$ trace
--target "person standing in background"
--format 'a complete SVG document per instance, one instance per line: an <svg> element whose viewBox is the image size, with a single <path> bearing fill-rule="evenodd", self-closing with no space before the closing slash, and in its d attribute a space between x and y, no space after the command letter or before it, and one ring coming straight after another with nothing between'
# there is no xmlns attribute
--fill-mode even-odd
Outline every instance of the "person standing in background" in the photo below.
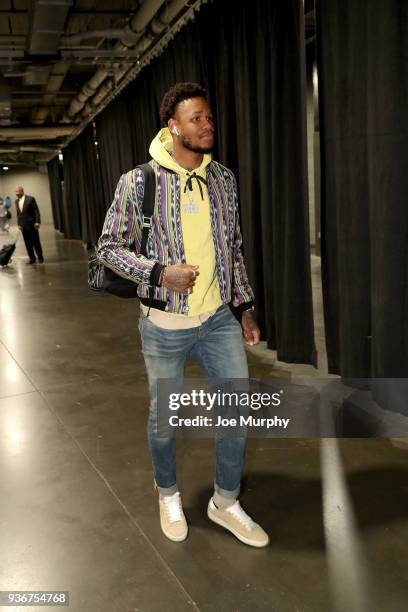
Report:
<svg viewBox="0 0 408 612"><path fill-rule="evenodd" d="M16 191L16 197L17 223L22 232L29 259L28 264L36 264L36 255L39 263L44 263L42 248L39 235L39 230L41 222L40 212L34 196L25 195L23 186L17 186Z"/></svg>
<svg viewBox="0 0 408 612"><path fill-rule="evenodd" d="M4 231L8 232L9 230L9 222L8 209L6 203L2 200L4 199L0 197L0 231Z"/></svg>

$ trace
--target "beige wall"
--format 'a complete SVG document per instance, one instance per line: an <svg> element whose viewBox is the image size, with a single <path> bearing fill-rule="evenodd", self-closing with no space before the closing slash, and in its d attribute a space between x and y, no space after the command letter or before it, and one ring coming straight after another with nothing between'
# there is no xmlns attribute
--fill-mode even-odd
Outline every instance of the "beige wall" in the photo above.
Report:
<svg viewBox="0 0 408 612"><path fill-rule="evenodd" d="M15 189L17 185L22 185L26 193L35 197L40 210L42 224L53 224L51 203L48 174L43 174L33 169L15 169L14 171L12 166L9 171L0 170L0 194L3 198L8 195L12 198L13 206L12 212L13 216L12 223L15 224L15 213L14 209Z"/></svg>

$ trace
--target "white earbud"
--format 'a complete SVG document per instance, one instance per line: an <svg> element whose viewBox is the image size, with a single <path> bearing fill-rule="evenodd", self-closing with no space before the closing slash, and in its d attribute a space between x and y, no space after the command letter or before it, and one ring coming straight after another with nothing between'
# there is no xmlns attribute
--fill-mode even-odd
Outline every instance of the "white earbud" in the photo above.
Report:
<svg viewBox="0 0 408 612"><path fill-rule="evenodd" d="M177 137L178 136L180 135L179 130L175 127L173 130L173 135L174 133Z"/></svg>

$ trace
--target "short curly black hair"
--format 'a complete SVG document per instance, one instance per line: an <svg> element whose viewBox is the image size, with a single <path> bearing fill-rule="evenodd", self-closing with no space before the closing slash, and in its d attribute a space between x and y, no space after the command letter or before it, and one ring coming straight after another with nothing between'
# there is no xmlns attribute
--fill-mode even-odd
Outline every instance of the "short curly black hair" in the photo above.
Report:
<svg viewBox="0 0 408 612"><path fill-rule="evenodd" d="M199 84L192 82L179 82L172 86L166 93L163 98L160 108L160 119L166 126L170 118L174 117L177 105L184 100L196 97L201 97L206 98L206 89Z"/></svg>

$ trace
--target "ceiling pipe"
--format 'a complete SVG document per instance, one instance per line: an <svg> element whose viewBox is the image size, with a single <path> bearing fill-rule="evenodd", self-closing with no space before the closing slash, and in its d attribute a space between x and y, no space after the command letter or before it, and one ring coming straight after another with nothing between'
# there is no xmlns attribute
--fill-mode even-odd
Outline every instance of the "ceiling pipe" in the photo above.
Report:
<svg viewBox="0 0 408 612"><path fill-rule="evenodd" d="M20 146L19 149L20 152L30 152L28 153L34 152L43 153L47 153L47 154L52 152L55 150L55 146L37 146L34 145L30 146Z"/></svg>
<svg viewBox="0 0 408 612"><path fill-rule="evenodd" d="M105 80L105 81L91 100L87 102L84 108L83 113L87 116L91 113L98 104L109 95L115 86L115 82L113 78L109 78Z"/></svg>
<svg viewBox="0 0 408 612"><path fill-rule="evenodd" d="M166 5L160 13L152 21L149 28L152 33L149 33L137 44L136 49L138 52L142 52L150 45L151 41L161 35L165 29L166 30L187 3L180 0L174 0Z"/></svg>
<svg viewBox="0 0 408 612"><path fill-rule="evenodd" d="M164 6L158 15L154 17L149 26L143 37L139 39L134 49L137 55L141 55L152 43L155 38L160 36L169 26L174 20L186 4L186 0L173 0ZM112 87L108 88L101 87L97 92L93 98L86 104L81 115L81 119L86 119L89 115L93 113L100 103L111 93ZM114 74L115 82L118 83L129 71L133 69L133 66L116 64Z"/></svg>
<svg viewBox="0 0 408 612"><path fill-rule="evenodd" d="M152 43L157 38L168 28L170 24L177 16L186 4L186 0L173 0L164 6L160 14L153 19L149 27L149 29L137 44L134 49L138 55L142 55ZM131 68L128 66L122 66L120 71L115 76L118 83Z"/></svg>
<svg viewBox="0 0 408 612"><path fill-rule="evenodd" d="M134 32L128 25L121 29L91 30L61 37L60 45L60 49L65 48L69 48L72 46L79 45L84 40L97 38L110 39L119 39L125 46L132 46L139 40L140 34Z"/></svg>
<svg viewBox="0 0 408 612"><path fill-rule="evenodd" d="M111 73L111 71L105 68L99 68L92 77L83 87L78 95L71 103L69 108L62 118L62 123L71 122L75 116L82 110L88 99L94 95L100 86ZM141 38L146 27L163 4L165 0L145 0L131 20L128 26L131 32L135 35L135 39L130 46L134 45L137 39ZM122 42L118 42L114 47L114 51L122 51L126 50L130 47Z"/></svg>

